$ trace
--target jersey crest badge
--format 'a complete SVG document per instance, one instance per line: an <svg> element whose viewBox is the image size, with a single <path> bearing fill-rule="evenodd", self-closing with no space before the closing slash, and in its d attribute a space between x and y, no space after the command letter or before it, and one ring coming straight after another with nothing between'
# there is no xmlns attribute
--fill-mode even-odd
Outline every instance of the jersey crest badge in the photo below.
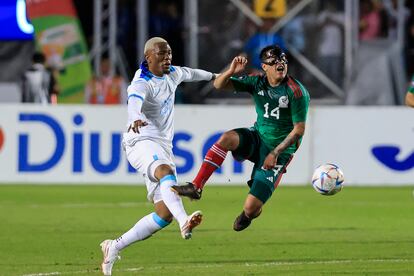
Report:
<svg viewBox="0 0 414 276"><path fill-rule="evenodd" d="M282 108L287 108L289 103L288 97L286 96L281 96L279 99L279 107Z"/></svg>

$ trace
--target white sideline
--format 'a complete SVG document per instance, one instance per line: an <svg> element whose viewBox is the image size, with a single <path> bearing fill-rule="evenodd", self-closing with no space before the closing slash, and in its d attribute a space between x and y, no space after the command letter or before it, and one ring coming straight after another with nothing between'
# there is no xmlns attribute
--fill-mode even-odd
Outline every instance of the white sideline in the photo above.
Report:
<svg viewBox="0 0 414 276"><path fill-rule="evenodd" d="M144 206L153 206L153 204L147 201L143 202L129 202L107 203L66 203L53 205L57 208L78 208L76 209L83 208L111 208L115 207L120 208L132 208ZM32 204L28 205L28 207L33 209L42 208L49 208L49 206L45 204ZM9 204L0 204L0 208L5 208L9 207Z"/></svg>
<svg viewBox="0 0 414 276"><path fill-rule="evenodd" d="M347 260L341 260L319 261L295 261L289 262L289 261L257 263L235 263L230 265L236 265L249 267L252 266L260 267L269 266L278 266L301 265L329 264L339 264L357 262L367 262L376 263L380 262L385 263L411 262L414 262L414 259L352 259ZM81 271L52 272L44 273L24 274L20 276L49 276L54 275L77 274L82 274L91 273L91 270L85 270ZM220 267L225 266L220 264L213 264L209 265L202 265L184 266L187 268L203 268ZM118 272L135 271L139 271L145 269L142 267L136 267L138 268L115 269L113 270ZM147 270L156 270L161 269L166 267L166 265L161 266L145 268ZM175 265L171 265L171 267L178 267Z"/></svg>
<svg viewBox="0 0 414 276"><path fill-rule="evenodd" d="M143 206L151 206L153 205L149 202L145 201L146 202L130 202L108 203L80 203L58 204L54 205L55 207L66 208L111 208L115 207L120 208L133 208ZM29 207L34 209L39 208L45 207L47 205L34 204L29 205ZM2 207L1 204L0 207Z"/></svg>

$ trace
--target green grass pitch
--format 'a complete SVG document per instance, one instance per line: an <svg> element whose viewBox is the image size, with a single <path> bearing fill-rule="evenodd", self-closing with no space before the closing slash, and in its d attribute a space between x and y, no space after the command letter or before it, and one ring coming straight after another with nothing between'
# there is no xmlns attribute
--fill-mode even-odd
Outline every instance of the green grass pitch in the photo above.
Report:
<svg viewBox="0 0 414 276"><path fill-rule="evenodd" d="M332 197L319 196L311 187L285 187L282 183L265 207L261 216L242 232L233 232L232 227L234 219L241 211L248 187L210 186L206 187L201 201L194 202L184 199L188 213L201 209L204 214L204 221L194 232L192 241L182 240L175 222L149 239L132 245L121 252L122 259L115 264L112 275L414 275L414 206L413 187L377 188L345 187L343 191ZM131 227L138 219L152 211L152 205L146 201L146 189L142 186L71 186L0 185L0 275L100 275L101 252L98 244L104 239L117 237Z"/></svg>

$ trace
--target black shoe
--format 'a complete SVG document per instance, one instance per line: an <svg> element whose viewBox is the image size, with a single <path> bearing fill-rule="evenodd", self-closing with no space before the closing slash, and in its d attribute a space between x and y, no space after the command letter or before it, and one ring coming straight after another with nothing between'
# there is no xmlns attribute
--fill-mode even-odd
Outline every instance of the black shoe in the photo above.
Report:
<svg viewBox="0 0 414 276"><path fill-rule="evenodd" d="M189 182L185 185L178 185L180 186L175 185L171 186L172 191L176 193L181 196L189 197L189 198L194 200L198 200L201 198L202 194L202 189L198 189L191 183Z"/></svg>
<svg viewBox="0 0 414 276"><path fill-rule="evenodd" d="M243 211L236 219L234 222L233 227L234 230L237 231L241 231L248 227L251 223L252 219L248 218Z"/></svg>

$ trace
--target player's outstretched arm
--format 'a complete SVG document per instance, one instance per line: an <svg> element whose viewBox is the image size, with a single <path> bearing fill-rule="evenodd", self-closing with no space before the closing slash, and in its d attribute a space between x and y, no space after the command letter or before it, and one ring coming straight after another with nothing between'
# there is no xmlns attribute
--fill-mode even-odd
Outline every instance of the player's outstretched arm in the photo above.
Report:
<svg viewBox="0 0 414 276"><path fill-rule="evenodd" d="M406 105L410 107L414 107L414 93L407 92L406 95L405 101Z"/></svg>
<svg viewBox="0 0 414 276"><path fill-rule="evenodd" d="M232 84L229 80L231 76L240 72L244 70L247 63L247 58L243 56L236 56L232 61L229 68L225 71L217 76L215 80L214 81L214 87L217 89L230 90L234 90L234 88Z"/></svg>

